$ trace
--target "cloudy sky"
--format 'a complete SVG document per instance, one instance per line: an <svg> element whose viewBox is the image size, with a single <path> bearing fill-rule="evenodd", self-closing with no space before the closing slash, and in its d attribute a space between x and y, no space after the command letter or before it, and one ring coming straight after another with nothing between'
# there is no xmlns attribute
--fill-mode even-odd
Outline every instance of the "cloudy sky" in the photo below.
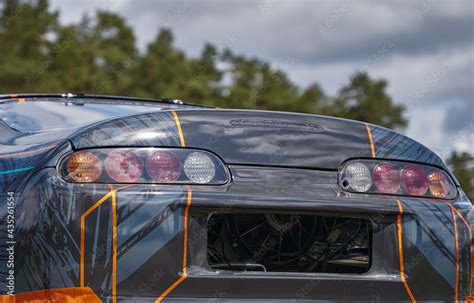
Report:
<svg viewBox="0 0 474 303"><path fill-rule="evenodd" d="M236 52L261 58L288 72L292 80L302 87L314 82L319 83L329 95L335 94L356 70L367 70L372 77L383 77L389 81L389 93L395 101L407 105L410 124L406 133L435 150L445 158L453 148L474 152L474 1L434 0L365 1L359 0L264 0L258 1L232 0L177 0L171 1L137 0L52 0L52 6L60 11L62 23L78 22L84 13L92 14L98 9L106 9L121 14L135 30L139 46L142 50L155 37L160 27L170 27L175 34L177 46L193 57L199 54L205 42L210 42L222 48L229 47Z"/></svg>

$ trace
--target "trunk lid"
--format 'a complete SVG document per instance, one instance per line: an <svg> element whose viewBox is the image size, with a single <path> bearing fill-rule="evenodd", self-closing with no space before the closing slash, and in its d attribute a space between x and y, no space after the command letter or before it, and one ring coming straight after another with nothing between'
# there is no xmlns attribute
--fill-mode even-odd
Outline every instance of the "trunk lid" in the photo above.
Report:
<svg viewBox="0 0 474 303"><path fill-rule="evenodd" d="M381 158L423 162L430 165L444 166L442 160L429 149L409 138L390 130L360 122L336 118L302 114L260 111L198 109L175 111L166 111L133 115L96 124L74 135L72 139L75 148L130 146L158 146L195 148L208 150L216 154L229 164L288 167L335 170L346 160L352 158Z"/></svg>

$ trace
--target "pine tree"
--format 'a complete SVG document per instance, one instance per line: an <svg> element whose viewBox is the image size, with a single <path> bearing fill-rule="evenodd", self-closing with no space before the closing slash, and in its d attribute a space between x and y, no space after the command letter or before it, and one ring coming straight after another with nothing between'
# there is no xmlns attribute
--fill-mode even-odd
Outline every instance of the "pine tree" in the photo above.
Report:
<svg viewBox="0 0 474 303"><path fill-rule="evenodd" d="M461 153L453 152L447 162L453 171L454 174L460 183L462 188L471 201L474 202L474 157L470 154L466 152Z"/></svg>
<svg viewBox="0 0 474 303"><path fill-rule="evenodd" d="M41 90L40 81L46 71L49 67L50 62L48 58L55 35L58 24L58 13L54 12L50 12L47 0L28 1L12 0L4 0L0 17L0 43L1 47L0 64L0 91L5 92L37 92Z"/></svg>
<svg viewBox="0 0 474 303"><path fill-rule="evenodd" d="M386 91L388 83L384 79L372 80L366 72L358 72L351 77L349 84L345 86L340 90L339 95L335 100L329 113L336 116L369 122L390 128L397 128L402 129L406 127L408 122L404 116L405 108L401 105L396 105Z"/></svg>

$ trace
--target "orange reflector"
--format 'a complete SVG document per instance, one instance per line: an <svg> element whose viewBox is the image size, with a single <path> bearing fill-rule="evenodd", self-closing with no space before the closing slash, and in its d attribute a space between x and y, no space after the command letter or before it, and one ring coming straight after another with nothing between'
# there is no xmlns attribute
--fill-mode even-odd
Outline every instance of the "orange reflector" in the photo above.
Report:
<svg viewBox="0 0 474 303"><path fill-rule="evenodd" d="M445 198L448 196L450 188L448 177L443 172L439 171L432 171L428 176L429 185L429 189L431 193L434 197L441 198Z"/></svg>
<svg viewBox="0 0 474 303"><path fill-rule="evenodd" d="M78 182L84 182L88 183L96 181L100 176L102 172L102 164L99 158L93 154L89 152L80 152L72 155L67 161L67 169L69 176Z"/></svg>

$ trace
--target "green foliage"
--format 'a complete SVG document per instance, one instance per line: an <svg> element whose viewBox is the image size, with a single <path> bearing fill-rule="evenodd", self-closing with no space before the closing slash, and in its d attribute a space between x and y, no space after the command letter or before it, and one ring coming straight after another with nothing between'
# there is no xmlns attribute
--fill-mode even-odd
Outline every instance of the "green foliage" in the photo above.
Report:
<svg viewBox="0 0 474 303"><path fill-rule="evenodd" d="M139 58L133 72L132 80L133 84L132 90L134 94L139 96L161 98L168 97L177 98L184 89L186 80L191 71L191 67L189 62L184 53L176 49L173 45L173 36L170 30L166 29L162 29L155 40L148 46L148 50L143 56Z"/></svg>
<svg viewBox="0 0 474 303"><path fill-rule="evenodd" d="M125 23L123 19L113 14L99 11L93 20L86 17L77 25L62 27L58 28L57 37L49 57L49 68L44 78L43 90L58 91L90 92L97 94L126 94L132 85L132 80L130 76L130 71L137 55L134 35L132 31Z"/></svg>
<svg viewBox="0 0 474 303"><path fill-rule="evenodd" d="M39 0L32 3L26 1L10 0L3 0L1 7L2 11L0 15L0 43L1 47L0 56L0 91L5 92L38 91L39 79L32 77L32 73L40 69L46 69L46 65L48 61L48 54L53 43L49 39L57 26L58 14L54 12L49 12L47 0Z"/></svg>
<svg viewBox="0 0 474 303"><path fill-rule="evenodd" d="M471 201L474 202L474 157L470 154L466 152L462 153L453 152L448 160L448 164L452 169L454 174L460 183L462 188Z"/></svg>
<svg viewBox="0 0 474 303"><path fill-rule="evenodd" d="M387 82L384 80L372 80L367 73L359 72L352 76L350 83L342 88L339 96L335 101L334 106L329 110L333 115L345 117L356 120L367 121L390 128L403 128L407 126L408 121L403 117L404 107L400 105L394 105L391 97L386 94Z"/></svg>

